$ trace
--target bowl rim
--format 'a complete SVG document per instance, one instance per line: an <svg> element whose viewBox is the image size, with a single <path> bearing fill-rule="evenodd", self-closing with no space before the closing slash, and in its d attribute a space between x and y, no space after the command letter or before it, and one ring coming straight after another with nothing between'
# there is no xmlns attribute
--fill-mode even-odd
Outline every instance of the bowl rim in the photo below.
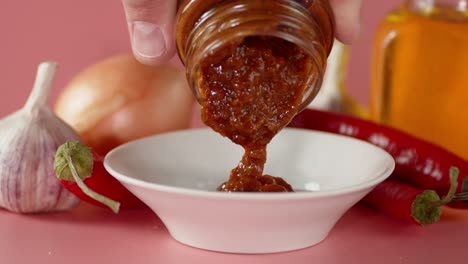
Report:
<svg viewBox="0 0 468 264"><path fill-rule="evenodd" d="M356 141L369 146L380 152L388 160L375 176L369 180L340 188L315 192L311 191L292 192L284 193L232 192L223 192L194 189L184 187L172 186L142 180L123 174L112 168L109 161L114 154L126 148L130 145L145 141L150 140L156 137L173 134L185 133L193 131L203 131L212 130L209 128L193 128L155 134L125 143L114 148L105 155L103 164L105 168L111 175L121 183L136 186L142 188L185 196L209 198L248 200L254 199L257 200L292 200L297 199L327 197L348 194L361 191L368 188L372 188L389 177L395 168L395 160L388 152L366 141L343 135L315 130L302 128L295 128L287 127L282 130L302 130L316 134L321 134L348 140L352 141Z"/></svg>

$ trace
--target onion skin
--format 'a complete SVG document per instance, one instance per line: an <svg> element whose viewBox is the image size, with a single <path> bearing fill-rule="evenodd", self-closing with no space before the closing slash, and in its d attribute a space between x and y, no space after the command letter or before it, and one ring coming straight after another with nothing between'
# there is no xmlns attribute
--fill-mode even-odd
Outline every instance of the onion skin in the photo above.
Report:
<svg viewBox="0 0 468 264"><path fill-rule="evenodd" d="M75 76L59 96L55 108L56 114L76 130L84 143L98 153L104 155L117 146L133 140L159 133L189 128L191 124L192 112L194 104L194 98L187 83L184 71L171 64L150 67L141 64L135 60L132 53L114 56L89 66Z"/></svg>

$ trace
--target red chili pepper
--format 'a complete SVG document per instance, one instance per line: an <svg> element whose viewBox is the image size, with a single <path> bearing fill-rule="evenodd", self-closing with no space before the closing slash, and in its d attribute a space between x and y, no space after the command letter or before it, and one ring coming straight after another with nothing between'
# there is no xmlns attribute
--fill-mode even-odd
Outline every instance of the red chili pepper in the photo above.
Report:
<svg viewBox="0 0 468 264"><path fill-rule="evenodd" d="M382 148L392 155L396 163L396 167L390 178L410 184L418 188L428 190L434 190L440 195L445 195L450 188L450 178L448 173L451 166L457 167L464 175L468 175L468 162L460 157L439 146L415 137L396 129L358 118L331 112L310 109L306 109L297 115L288 126L292 127L310 129L340 134L364 140ZM468 177L459 177L459 181L457 193L468 192ZM448 206L460 208L468 208L468 202L456 201L448 204Z"/></svg>
<svg viewBox="0 0 468 264"><path fill-rule="evenodd" d="M114 212L118 212L119 208L131 208L142 207L144 203L127 190L123 185L108 173L103 164L104 158L79 142L67 142L58 148L54 163L55 171L62 185L68 190L82 200L94 205L101 207L110 207Z"/></svg>
<svg viewBox="0 0 468 264"><path fill-rule="evenodd" d="M452 168L449 172L453 185L450 191L441 199L435 191L431 190L422 190L410 185L389 179L379 184L367 195L360 201L377 210L400 219L407 222L425 225L434 223L439 220L442 213L441 206L455 199L466 199L465 195L455 195L455 191L457 186L458 169Z"/></svg>
<svg viewBox="0 0 468 264"><path fill-rule="evenodd" d="M363 198L361 202L375 209L404 221L423 225L435 223L440 219L441 213L441 208L438 206L427 206L424 201L436 201L439 196L438 196L436 192L428 190L422 190L406 184L391 180L386 180L375 187L368 195Z"/></svg>

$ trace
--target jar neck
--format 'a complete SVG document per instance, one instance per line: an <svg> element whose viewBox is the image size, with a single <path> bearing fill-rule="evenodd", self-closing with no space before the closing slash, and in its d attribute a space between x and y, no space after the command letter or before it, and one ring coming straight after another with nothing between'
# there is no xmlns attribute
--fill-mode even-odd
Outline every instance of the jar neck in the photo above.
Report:
<svg viewBox="0 0 468 264"><path fill-rule="evenodd" d="M326 65L327 57L332 45L331 40L326 40L320 26L310 14L308 9L296 1L290 0L261 1L241 0L234 0L223 2L203 14L188 36L181 58L185 65L190 85L198 98L199 86L197 82L200 78L199 63L207 56L216 56L217 52L228 45L234 46L241 43L246 37L255 36L267 36L280 38L296 45L302 49L311 58L311 73L306 83L306 93L303 100L303 106L309 104L319 91Z"/></svg>
<svg viewBox="0 0 468 264"><path fill-rule="evenodd" d="M433 10L438 7L442 7L457 11L463 12L467 12L468 10L468 0L408 0L407 3L408 7L412 10L416 12L420 12L429 13Z"/></svg>

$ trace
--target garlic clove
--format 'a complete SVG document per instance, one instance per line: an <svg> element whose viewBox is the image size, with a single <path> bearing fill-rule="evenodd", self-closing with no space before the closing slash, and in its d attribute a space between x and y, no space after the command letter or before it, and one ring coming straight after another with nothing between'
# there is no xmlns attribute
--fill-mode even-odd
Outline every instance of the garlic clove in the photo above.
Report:
<svg viewBox="0 0 468 264"><path fill-rule="evenodd" d="M79 199L65 189L55 177L53 162L56 150L63 142L81 140L73 129L55 115L50 109L47 102L57 67L55 63L47 62L39 65L36 81L33 89L25 107L0 120L0 207L19 213L28 213L58 211L71 209L79 203Z"/></svg>

